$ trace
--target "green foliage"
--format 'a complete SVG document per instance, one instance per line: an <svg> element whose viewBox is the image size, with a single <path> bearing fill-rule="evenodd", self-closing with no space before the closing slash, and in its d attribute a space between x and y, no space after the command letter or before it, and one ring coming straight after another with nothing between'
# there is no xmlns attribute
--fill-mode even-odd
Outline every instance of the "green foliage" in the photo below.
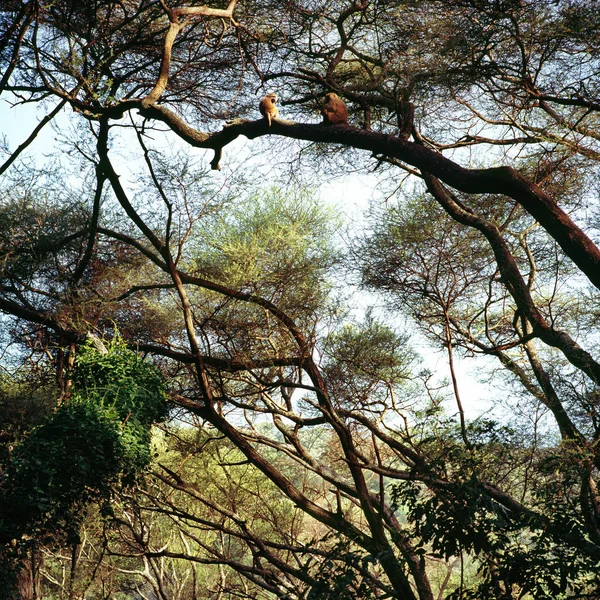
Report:
<svg viewBox="0 0 600 600"><path fill-rule="evenodd" d="M71 260L69 253L78 246L76 241L65 242L65 238L72 227L79 227L87 215L69 203L59 204L46 189L22 191L22 186L15 186L2 190L4 196L0 202L0 276L3 280L20 279L35 279L39 283L41 277L54 289L64 278L65 273L55 269L57 260L66 261Z"/></svg>
<svg viewBox="0 0 600 600"><path fill-rule="evenodd" d="M316 578L317 582L312 587L307 596L307 600L354 600L358 598L362 600L369 600L378 597L367 574L375 561L373 557L365 554L349 542L341 539L331 550L320 565Z"/></svg>
<svg viewBox="0 0 600 600"><path fill-rule="evenodd" d="M77 542L79 526L86 506L93 500L105 504L110 500L114 486L130 485L150 462L150 430L152 423L165 418L167 414L163 381L157 369L118 341L109 344L107 354L101 354L90 344L83 346L75 364L71 398L36 426L15 449L7 471L5 490L1 498L3 519L0 523L0 541L6 544L13 540L23 541L27 539L48 544Z"/></svg>
<svg viewBox="0 0 600 600"><path fill-rule="evenodd" d="M336 221L331 209L319 205L309 192L293 192L271 189L256 192L216 219L207 232L205 223L202 237L204 245L198 248L197 267L202 271L230 286L247 288L279 304L281 308L296 312L305 313L322 305L325 297L324 275L336 259L331 240Z"/></svg>
<svg viewBox="0 0 600 600"><path fill-rule="evenodd" d="M24 369L13 375L0 375L0 469L4 469L10 460L11 448L20 441L26 431L41 423L53 409L53 402L52 395L55 389L50 383L50 378L55 378L55 373L45 372L38 368Z"/></svg>
<svg viewBox="0 0 600 600"><path fill-rule="evenodd" d="M396 332L387 326L368 317L363 324L355 325L347 325L330 335L326 343L325 350L326 362L323 370L329 387L337 399L354 408L384 409L389 403L392 388L408 384L416 357L409 344L407 336Z"/></svg>
<svg viewBox="0 0 600 600"><path fill-rule="evenodd" d="M389 537L395 571L405 570L419 597L527 599L598 596L593 583L600 560L600 514L597 487L600 466L597 337L599 299L575 265L587 264L590 281L595 261L592 246L558 209L562 208L593 239L598 196L600 31L599 0L407 2L241 2L230 20L196 14L181 22L169 69L165 7L154 0L5 2L0 10L1 93L14 108L68 103L54 130L65 154L43 174L41 152L25 152L23 127L0 144L0 153L17 161L3 165L0 201L0 308L16 319L2 354L2 366L13 359L12 339L25 340L22 360L44 360L87 323L117 322L128 338L179 351L164 360L181 397L193 402L205 395L195 385L177 294L172 293L172 258L185 277L214 400L214 431L192 440L206 413L181 406L163 476L126 504L131 536L120 539L132 562L144 558L163 597L249 596L308 595L293 573L301 567L314 584L309 598L412 597L392 589L391 567L380 568L381 530ZM151 366L116 343L105 355L85 347L78 357L69 399L59 407L43 402L35 421L19 420L18 387L5 396L15 410L0 440L1 540L75 541L88 503L107 504L148 465L151 423L166 416L161 377ZM336 256L331 215L312 196L275 190L238 195L230 183L252 169L256 178L307 181L302 164L317 154L326 168L314 177L325 201L335 187L352 203L356 191L329 178L336 165L355 175L372 169L373 201L389 207L395 194L408 200L375 216L370 233L350 258L364 288L380 294L375 303L403 312L460 371L453 358L477 358L479 380L489 377L487 402L501 401L521 439L492 422L464 423L472 410L485 410L467 381L457 383L461 427L443 411L449 395L435 376L424 377L422 412L410 378L411 356L404 338L377 322L336 329L330 316L344 311L329 296ZM177 132L190 142L222 128L223 120L257 118L256 99L274 82L281 97L281 118L315 123L322 93L335 89L350 105L350 127L325 136L340 143L297 141L279 145L280 135L314 138L319 126L276 126L259 146L260 122L235 162L232 145L223 160L224 172L204 181L193 167L195 151L179 150L185 160L172 162L165 150ZM218 588L187 594L161 585L172 578L167 566L184 548L190 558L185 578L197 588L196 564L218 571ZM143 99L167 70L169 79L156 112ZM452 582L429 592L428 571L443 566ZM103 587L61 590L61 596L117 596ZM276 304L278 311L250 298L207 284L202 277ZM118 121L138 107L161 123ZM571 440L551 450L543 443L560 432ZM459 560L469 573L457 588L454 569ZM107 181L106 146L118 173ZM131 153L132 125L138 125L140 147ZM339 296L349 295L353 283L340 277ZM391 519L390 490L403 518ZM423 569L407 568L414 549ZM164 548L170 556L152 556L148 549ZM247 580L233 583L228 568ZM51 151L41 136L36 150ZM425 175L436 174L445 192ZM260 162L257 148L269 148Z"/></svg>
<svg viewBox="0 0 600 600"><path fill-rule="evenodd" d="M520 597L554 600L576 597L593 597L597 590L594 576L600 556L594 544L588 542L584 517L579 506L572 501L580 494L581 472L590 458L572 443L544 452L536 465L536 477L532 479L532 495L537 511L526 509L519 511L507 509L482 482L482 476L488 474L487 481L493 479L493 472L500 480L507 465L514 465L522 449L514 441L514 431L488 420L468 426L468 436L474 445L470 450L453 440L458 435L449 430L450 439L429 439L426 443L430 452L435 442L441 446L429 486L412 480L391 486L394 504L404 512L419 542L418 553L446 560L456 556L469 557L477 567L477 577L463 585L448 596L448 600L492 600L499 597L499 582L518 591ZM442 474L436 486L436 473Z"/></svg>
<svg viewBox="0 0 600 600"><path fill-rule="evenodd" d="M387 294L395 305L410 310L418 315L419 322L427 316L429 321L439 322L440 310L453 305L467 306L487 288L490 273L495 267L492 254L485 245L479 233L447 219L442 209L420 195L403 201L397 204L371 212L372 232L362 241L357 254L357 261L363 284L369 289ZM504 205L496 201L493 209L499 213L497 218L502 219Z"/></svg>
<svg viewBox="0 0 600 600"><path fill-rule="evenodd" d="M132 419L141 425L148 426L165 418L167 413L163 377L154 365L146 361L138 354L128 349L123 342L118 340L108 344L108 354L99 353L91 344L84 345L77 356L73 376L72 402L91 402L106 409L112 408L120 419L129 421Z"/></svg>
<svg viewBox="0 0 600 600"><path fill-rule="evenodd" d="M124 466L126 451L120 428L115 426L114 414L100 410L92 402L67 404L61 407L41 425L33 430L23 443L16 448L9 472L9 480L11 490L8 521L16 538L24 530L30 534L46 532L50 534L53 530L66 531L69 535L77 528L78 518L82 509L90 500L108 497L111 484L115 483Z"/></svg>
<svg viewBox="0 0 600 600"><path fill-rule="evenodd" d="M425 494L419 484L408 482L394 486L393 495L395 502L406 508L409 521L414 525L415 531L425 544L431 544L431 550L434 556L447 559L452 556L458 556L463 550L477 554L491 552L507 543L507 534L511 529L511 522L503 508L489 497L474 480L469 482L446 485L434 494Z"/></svg>

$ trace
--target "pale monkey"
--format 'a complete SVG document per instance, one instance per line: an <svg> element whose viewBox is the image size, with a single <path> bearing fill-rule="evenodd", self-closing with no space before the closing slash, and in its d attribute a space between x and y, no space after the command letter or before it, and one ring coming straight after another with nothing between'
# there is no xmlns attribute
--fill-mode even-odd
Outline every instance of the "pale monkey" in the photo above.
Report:
<svg viewBox="0 0 600 600"><path fill-rule="evenodd" d="M261 100L259 104L259 109L261 114L268 122L270 128L272 120L278 118L278 109L276 105L277 97L275 93L270 93Z"/></svg>

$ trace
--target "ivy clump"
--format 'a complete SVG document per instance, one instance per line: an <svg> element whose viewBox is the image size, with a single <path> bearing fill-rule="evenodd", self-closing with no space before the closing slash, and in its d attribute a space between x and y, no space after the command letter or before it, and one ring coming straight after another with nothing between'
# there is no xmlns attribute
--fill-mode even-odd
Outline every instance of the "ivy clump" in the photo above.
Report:
<svg viewBox="0 0 600 600"><path fill-rule="evenodd" d="M163 379L158 369L117 340L100 351L90 343L83 346L78 354L72 376L73 383L69 399L30 432L15 450L7 471L4 492L0 498L4 517L0 523L1 541L5 543L32 537L40 541L76 542L78 528L85 506L94 500L107 505L114 487L131 485L150 462L150 440L152 424L166 418L168 410Z"/></svg>
<svg viewBox="0 0 600 600"><path fill-rule="evenodd" d="M78 354L73 375L72 401L90 401L99 406L113 408L120 419L129 422L132 418L141 425L148 426L165 418L167 413L165 398L164 382L160 371L151 363L143 359L139 354L128 349L123 342L118 339L106 346L106 351L98 351L93 343L86 343Z"/></svg>

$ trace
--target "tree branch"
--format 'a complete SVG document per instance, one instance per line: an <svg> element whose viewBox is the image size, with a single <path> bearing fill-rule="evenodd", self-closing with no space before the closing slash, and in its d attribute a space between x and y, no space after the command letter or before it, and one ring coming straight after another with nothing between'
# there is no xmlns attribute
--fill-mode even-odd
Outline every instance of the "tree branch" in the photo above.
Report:
<svg viewBox="0 0 600 600"><path fill-rule="evenodd" d="M295 139L326 143L336 143L346 146L370 151L374 154L398 159L431 174L454 189L470 194L501 194L512 198L521 204L540 224L587 277L593 285L600 289L600 250L593 242L556 203L534 183L528 180L511 167L505 166L482 169L467 169L431 149L399 137L361 129L346 125L332 126L317 124L304 124L277 119L270 128L263 119L255 121L237 120L225 126L221 131L209 135L190 132L190 127L178 128L178 121L162 107L155 106L141 112L146 116L159 119L170 125L173 131L194 147L215 149L215 157L211 163L212 168L219 169L218 160L224 147L242 135L250 139L272 134Z"/></svg>

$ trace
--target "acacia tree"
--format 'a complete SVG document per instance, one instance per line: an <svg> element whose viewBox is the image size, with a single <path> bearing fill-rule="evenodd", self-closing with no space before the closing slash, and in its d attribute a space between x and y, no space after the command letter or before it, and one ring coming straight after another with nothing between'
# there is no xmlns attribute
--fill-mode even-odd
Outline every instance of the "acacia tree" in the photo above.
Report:
<svg viewBox="0 0 600 600"><path fill-rule="evenodd" d="M336 582L349 582L356 596L433 599L428 559L471 555L481 572L475 597L557 597L565 593L597 594L590 578L599 559L598 433L597 404L600 365L592 352L600 281L600 251L593 241L598 150L598 15L593 2L377 2L231 2L226 6L182 6L144 0L121 2L14 2L2 8L0 50L4 66L0 92L15 102L50 104L46 117L2 165L6 194L0 309L29 327L31 349L47 351L66 395L70 381L64 371L91 326L110 336L116 324L131 343L154 356L171 379L171 401L223 437L295 507L341 541L312 555L307 539L294 539L282 549L269 532L251 533L237 513L225 513L209 525L243 540L254 560L226 562L267 594L300 598L339 592ZM344 160L354 170L377 168L392 182L412 178L425 199L379 218L373 236L361 246L363 284L391 295L397 307L408 310L452 359L456 348L495 357L520 392L549 410L561 438L560 447L545 450L464 418L456 379L454 389L461 419L457 430L433 409L409 422L405 341L373 320L324 337L320 325L326 292L318 285L331 261L308 243L316 225L297 204L300 217L265 210L215 226L210 217L223 201L191 193L205 182L190 174L190 162L170 163L150 142L163 129L190 147L213 150L212 169L229 159L229 144L241 136L254 139L275 136L316 144L322 166L331 147L345 149ZM41 129L69 105L81 125L72 146L89 173L88 205L52 200L47 183L19 169L19 159ZM345 98L352 116L347 126L314 124L318 98L330 90ZM138 142L145 186L128 185L115 147L121 134ZM245 120L266 87L279 89L289 119ZM157 477L190 496L186 474L167 467ZM309 431L316 428L329 443L328 452L311 451ZM233 224L243 240L222 245L216 237ZM276 223L256 247L246 232ZM301 486L295 469L311 473L320 483ZM588 315L570 307L585 293ZM458 598L470 594L463 581L454 592ZM143 548L154 559L158 549Z"/></svg>

